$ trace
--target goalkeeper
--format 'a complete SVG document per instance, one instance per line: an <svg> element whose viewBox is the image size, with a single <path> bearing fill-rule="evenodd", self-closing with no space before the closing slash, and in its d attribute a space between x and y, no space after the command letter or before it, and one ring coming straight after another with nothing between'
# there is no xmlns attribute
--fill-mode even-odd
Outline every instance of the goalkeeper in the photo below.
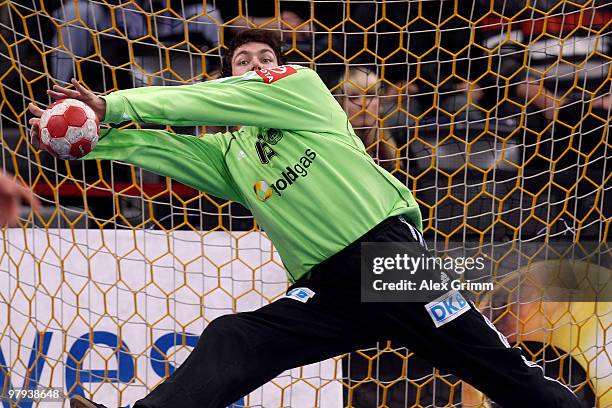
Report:
<svg viewBox="0 0 612 408"><path fill-rule="evenodd" d="M224 60L224 74L233 76L194 85L138 88L119 91L98 98L73 80L75 91L57 86L47 92L56 99L71 97L88 103L104 123L136 122L180 126L205 125L242 126L233 132L209 134L199 138L155 130L103 129L98 145L85 159L119 160L168 177L207 193L238 202L249 208L280 254L292 284L284 297L255 311L223 316L211 321L186 361L150 394L135 403L134 408L168 408L225 407L290 368L305 365L352 351L384 339L395 338L436 366L453 373L482 391L504 407L580 407L577 397L561 383L544 376L540 367L526 361L518 348L510 348L506 340L470 302L449 321L438 328L422 303L364 303L360 295L361 242L423 242L421 213L409 190L372 160L352 128L345 113L314 71L300 66L283 65L279 39L270 31L248 30L235 37ZM71 401L71 408L104 407L77 395ZM31 105L30 112L39 117L43 110ZM38 118L30 121L36 131Z"/></svg>

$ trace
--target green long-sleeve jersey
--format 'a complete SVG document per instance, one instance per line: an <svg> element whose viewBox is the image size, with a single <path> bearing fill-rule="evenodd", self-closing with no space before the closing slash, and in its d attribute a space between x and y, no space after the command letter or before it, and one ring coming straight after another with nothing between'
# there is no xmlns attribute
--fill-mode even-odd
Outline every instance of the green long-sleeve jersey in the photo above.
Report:
<svg viewBox="0 0 612 408"><path fill-rule="evenodd" d="M387 217L402 214L418 228L422 228L421 214L409 190L385 170L375 164L354 132L345 113L313 70L298 66L283 66L275 68L249 72L241 76L183 86L137 88L113 92L106 96L106 123L118 123L128 120L144 123L172 125L211 125L242 126L238 131L212 134L196 137L144 129L104 130L96 147L85 159L111 159L126 162L164 176L168 176L189 186L218 197L237 201L247 207L275 245L292 281L299 279L313 267L353 242Z"/></svg>

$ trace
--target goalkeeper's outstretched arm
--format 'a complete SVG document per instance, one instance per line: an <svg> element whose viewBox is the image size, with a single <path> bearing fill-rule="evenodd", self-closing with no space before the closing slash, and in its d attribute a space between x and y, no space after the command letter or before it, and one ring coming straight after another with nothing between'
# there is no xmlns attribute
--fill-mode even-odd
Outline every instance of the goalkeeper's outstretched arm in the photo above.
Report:
<svg viewBox="0 0 612 408"><path fill-rule="evenodd" d="M239 192L223 158L224 150L220 135L207 135L201 138L176 134L159 130L129 129L103 129L98 143L94 150L83 158L88 160L95 159L117 160L132 164L160 175L168 176L198 190L206 192L218 197L239 202L245 201ZM73 79L74 90L55 86L47 93L56 100L71 98L80 100L90 105L100 120L105 119L106 101L85 88ZM31 128L31 141L35 148L39 148L39 123L43 110L31 103L28 108L36 116L29 121Z"/></svg>
<svg viewBox="0 0 612 408"><path fill-rule="evenodd" d="M189 85L177 86L153 86L116 91L100 98L73 79L74 90L56 85L47 93L55 99L73 98L87 103L96 113L100 122L113 124L129 121L154 124L187 126L195 125L246 126L295 130L308 130L329 133L335 115L343 115L342 110L316 73L308 68L297 66L282 66L273 68L247 72L243 75ZM43 111L31 103L28 109L39 118Z"/></svg>
<svg viewBox="0 0 612 408"><path fill-rule="evenodd" d="M188 126L197 125L248 126L293 130L307 130L319 132L330 132L334 115L346 116L316 73L308 68L296 66L280 66L280 67L248 72L242 76L230 77L191 85L175 86L154 86L117 91L103 97L106 101L106 113L104 121L108 123L118 123L131 120L141 123Z"/></svg>
<svg viewBox="0 0 612 408"><path fill-rule="evenodd" d="M242 203L246 202L237 187L224 159L223 134L207 134L200 138L189 135L182 135L160 130L142 129L106 129L101 132L101 138L94 150L82 159L89 160L101 159L110 160L116 160L131 164L160 175L169 177L198 190L208 193L217 197Z"/></svg>

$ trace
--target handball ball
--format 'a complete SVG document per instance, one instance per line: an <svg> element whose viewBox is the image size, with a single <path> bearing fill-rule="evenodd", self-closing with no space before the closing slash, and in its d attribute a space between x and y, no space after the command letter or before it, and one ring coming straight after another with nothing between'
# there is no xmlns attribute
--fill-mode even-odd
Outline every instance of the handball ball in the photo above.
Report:
<svg viewBox="0 0 612 408"><path fill-rule="evenodd" d="M62 159L78 159L89 153L97 143L99 135L99 123L95 113L88 105L75 99L63 99L52 104L44 112L40 120L40 143L43 148L55 157Z"/></svg>

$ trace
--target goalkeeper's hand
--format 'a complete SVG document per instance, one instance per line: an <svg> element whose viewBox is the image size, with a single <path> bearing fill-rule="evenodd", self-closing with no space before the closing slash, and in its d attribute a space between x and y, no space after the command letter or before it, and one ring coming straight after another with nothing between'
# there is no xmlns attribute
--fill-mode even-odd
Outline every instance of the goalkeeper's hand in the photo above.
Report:
<svg viewBox="0 0 612 408"><path fill-rule="evenodd" d="M92 108L100 122L104 119L106 110L106 103L104 99L96 95L81 85L74 77L71 81L75 89L69 89L54 84L53 89L47 90L47 94L57 101L69 98L76 99L85 103ZM40 149L39 122L44 110L40 108L33 103L29 103L28 110L36 117L30 119L29 123L31 127L30 132L31 143L36 149Z"/></svg>
<svg viewBox="0 0 612 408"><path fill-rule="evenodd" d="M36 117L38 118L31 118L28 122L30 126L30 142L35 149L40 149L40 118Z"/></svg>

